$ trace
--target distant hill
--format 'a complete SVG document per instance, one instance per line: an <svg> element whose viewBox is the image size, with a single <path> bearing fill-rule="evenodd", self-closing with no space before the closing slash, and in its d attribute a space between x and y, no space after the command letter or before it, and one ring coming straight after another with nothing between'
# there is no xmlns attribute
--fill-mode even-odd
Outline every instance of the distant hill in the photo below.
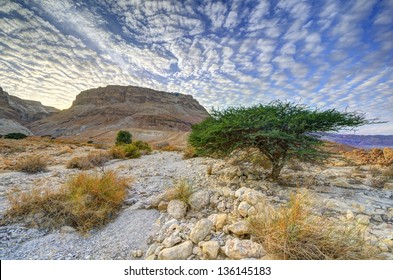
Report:
<svg viewBox="0 0 393 280"><path fill-rule="evenodd" d="M191 125L199 122L209 116L208 112L190 95L158 91L146 88L131 86L108 85L108 86L83 91L78 95L70 108L62 111L55 115L29 124L28 128L36 135L69 136L76 136L82 138L103 138L114 139L114 133L121 129L127 129L140 134L142 140L151 140L158 137L164 140L169 136L161 131L169 131L173 137L181 137L183 143L186 137L176 132L187 132L191 130Z"/></svg>
<svg viewBox="0 0 393 280"><path fill-rule="evenodd" d="M32 134L30 130L24 126L29 123L45 118L54 114L61 111L53 107L42 105L39 101L26 100L10 95L6 92L0 87L0 134L2 135L15 132L18 132L26 134Z"/></svg>
<svg viewBox="0 0 393 280"><path fill-rule="evenodd" d="M366 149L375 148L382 148L386 147L393 148L393 135L352 135L336 134L332 134L328 133L323 135L322 138L324 140L338 143L348 145L353 147Z"/></svg>

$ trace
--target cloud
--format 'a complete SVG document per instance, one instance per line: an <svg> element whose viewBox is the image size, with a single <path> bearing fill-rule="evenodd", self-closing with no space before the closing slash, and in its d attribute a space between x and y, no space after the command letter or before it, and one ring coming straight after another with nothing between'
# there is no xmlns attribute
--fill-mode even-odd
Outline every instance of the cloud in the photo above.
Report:
<svg viewBox="0 0 393 280"><path fill-rule="evenodd" d="M4 1L0 3L0 78L3 88L11 94L22 97L41 101L45 104L65 108L70 105L76 94L83 90L108 84L135 85L170 91L192 94L207 108L235 105L249 105L281 98L305 103L313 107L358 110L365 112L370 118L380 117L391 122L359 132L392 133L393 114L391 108L393 104L393 37L392 24L393 4L391 0L307 1L292 0L272 1L164 1L122 0L74 1L70 0L52 1L25 0L20 2Z"/></svg>

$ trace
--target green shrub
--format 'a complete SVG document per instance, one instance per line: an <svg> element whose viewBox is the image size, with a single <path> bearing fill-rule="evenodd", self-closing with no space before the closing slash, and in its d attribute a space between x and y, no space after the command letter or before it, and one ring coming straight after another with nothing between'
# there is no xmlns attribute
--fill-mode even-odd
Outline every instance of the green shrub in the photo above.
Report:
<svg viewBox="0 0 393 280"><path fill-rule="evenodd" d="M134 158L138 158L142 155L144 155L149 154L152 150L148 143L141 141L136 141L132 143L125 145L119 145L111 148L109 152L109 153L112 157L117 159Z"/></svg>
<svg viewBox="0 0 393 280"><path fill-rule="evenodd" d="M141 153L137 146L132 143L133 144L130 144L122 146L123 149L125 153L126 158L139 158L141 155Z"/></svg>
<svg viewBox="0 0 393 280"><path fill-rule="evenodd" d="M118 132L116 138L116 145L128 144L132 143L132 136L130 132L121 130L121 131Z"/></svg>
<svg viewBox="0 0 393 280"><path fill-rule="evenodd" d="M10 133L8 134L7 134L3 137L6 139L13 139L17 140L26 138L28 136L22 133Z"/></svg>

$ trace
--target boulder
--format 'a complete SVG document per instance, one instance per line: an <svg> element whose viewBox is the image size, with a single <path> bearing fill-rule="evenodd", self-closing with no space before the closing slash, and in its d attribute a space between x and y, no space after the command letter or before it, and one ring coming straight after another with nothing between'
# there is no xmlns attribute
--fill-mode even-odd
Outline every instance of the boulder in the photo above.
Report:
<svg viewBox="0 0 393 280"><path fill-rule="evenodd" d="M247 217L248 213L249 208L250 210L251 205L244 201L243 201L239 204L238 209L238 213L243 217Z"/></svg>
<svg viewBox="0 0 393 280"><path fill-rule="evenodd" d="M208 259L216 259L218 255L220 247L219 242L217 241L206 241L208 242L204 242L201 247L202 247L202 252L204 257Z"/></svg>
<svg viewBox="0 0 393 280"><path fill-rule="evenodd" d="M250 232L247 222L243 221L239 221L239 222L233 224L228 227L228 230L229 232L239 236L247 234L251 233Z"/></svg>
<svg viewBox="0 0 393 280"><path fill-rule="evenodd" d="M198 221L195 226L192 230L190 234L190 237L191 241L197 244L205 238L210 232L212 230L213 224L209 219L203 219L199 221Z"/></svg>
<svg viewBox="0 0 393 280"><path fill-rule="evenodd" d="M186 260L192 253L193 247L193 243L190 241L185 241L185 242L170 248L166 248L161 251L158 255L158 259L161 260Z"/></svg>
<svg viewBox="0 0 393 280"><path fill-rule="evenodd" d="M241 240L237 238L233 238L235 239L229 239L226 243L224 249L225 254L230 258L233 259L237 260L242 259L254 258L258 259L263 257L266 254L264 249L261 244L256 243L250 240Z"/></svg>
<svg viewBox="0 0 393 280"><path fill-rule="evenodd" d="M207 207L209 207L208 206L210 202L210 194L209 192L205 190L201 190L194 193L190 196L188 202L190 206L191 209L195 211L199 211Z"/></svg>
<svg viewBox="0 0 393 280"><path fill-rule="evenodd" d="M219 213L221 214L213 214L208 217L208 219L212 221L213 225L213 229L217 231L218 231L222 230L227 221L227 219L228 215L224 213Z"/></svg>
<svg viewBox="0 0 393 280"><path fill-rule="evenodd" d="M182 201L178 200L171 200L167 207L167 211L170 216L176 219L182 219L185 217L187 209L187 204Z"/></svg>

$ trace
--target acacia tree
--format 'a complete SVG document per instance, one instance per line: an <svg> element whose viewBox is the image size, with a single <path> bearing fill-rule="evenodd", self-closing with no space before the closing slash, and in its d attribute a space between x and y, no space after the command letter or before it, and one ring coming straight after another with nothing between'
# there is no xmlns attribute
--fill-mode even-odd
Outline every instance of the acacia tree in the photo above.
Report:
<svg viewBox="0 0 393 280"><path fill-rule="evenodd" d="M200 123L193 126L188 142L195 148L197 155L228 154L235 149L254 147L259 149L272 163L271 178L277 180L282 169L288 159L295 158L302 160L321 160L327 157L328 153L319 148L323 143L318 134L324 132L335 132L356 127L367 124L376 123L375 120L367 120L364 115L352 112L340 112L335 109L324 110L312 109L306 106L284 101L274 101L265 105L261 104L250 107L232 107L221 111L213 110L211 116Z"/></svg>

